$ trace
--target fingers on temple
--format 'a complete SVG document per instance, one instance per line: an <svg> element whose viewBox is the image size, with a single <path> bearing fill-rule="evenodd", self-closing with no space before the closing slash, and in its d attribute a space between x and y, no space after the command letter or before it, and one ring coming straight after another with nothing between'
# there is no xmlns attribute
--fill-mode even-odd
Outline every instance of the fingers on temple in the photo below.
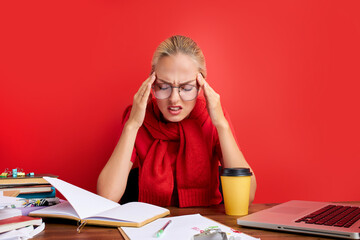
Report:
<svg viewBox="0 0 360 240"><path fill-rule="evenodd" d="M148 83L142 96L142 100L147 101L148 101L149 96L151 91L151 85L152 84Z"/></svg>
<svg viewBox="0 0 360 240"><path fill-rule="evenodd" d="M144 87L143 85L144 88L141 95L142 97L142 99L144 99L148 100L151 90L151 87L156 78L155 72L153 72L149 78L143 83Z"/></svg>
<svg viewBox="0 0 360 240"><path fill-rule="evenodd" d="M202 73L198 73L197 78L198 83L202 89L204 87L205 81L202 75L200 74Z"/></svg>
<svg viewBox="0 0 360 240"><path fill-rule="evenodd" d="M200 87L204 90L205 96L209 96L207 95L211 93L212 91L213 93L213 90L205 80L201 74L199 72L198 76L198 80Z"/></svg>
<svg viewBox="0 0 360 240"><path fill-rule="evenodd" d="M153 74L152 74L143 82L138 91L135 95L136 96L140 96L140 97L144 96L147 91L151 92L150 91L152 83L155 81L156 78L155 73L154 71ZM150 85L150 90L149 88Z"/></svg>

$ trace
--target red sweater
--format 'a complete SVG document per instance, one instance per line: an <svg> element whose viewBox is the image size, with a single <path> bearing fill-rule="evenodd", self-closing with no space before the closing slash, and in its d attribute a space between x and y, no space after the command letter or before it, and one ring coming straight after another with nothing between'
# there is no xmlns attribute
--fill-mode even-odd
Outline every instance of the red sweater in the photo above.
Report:
<svg viewBox="0 0 360 240"><path fill-rule="evenodd" d="M148 104L144 123L138 132L131 161L139 168L139 201L146 202L161 206L168 206L172 204L172 198L176 197L180 207L201 206L206 206L220 203L222 199L219 189L219 175L218 171L219 161L222 156L218 136L216 129L212 123L206 108L206 100L202 97L198 97L197 102L189 117L178 123L174 123L162 121L161 113L156 104L156 99L154 99ZM128 120L131 110L131 105L125 111L123 119L123 125Z"/></svg>

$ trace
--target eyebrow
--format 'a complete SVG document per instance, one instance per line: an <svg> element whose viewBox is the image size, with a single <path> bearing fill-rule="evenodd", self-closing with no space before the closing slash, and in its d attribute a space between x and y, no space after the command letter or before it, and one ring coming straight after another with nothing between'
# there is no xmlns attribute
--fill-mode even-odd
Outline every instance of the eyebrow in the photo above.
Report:
<svg viewBox="0 0 360 240"><path fill-rule="evenodd" d="M196 79L192 79L194 80L191 80L184 82L178 85L184 85L194 81L196 81ZM155 80L158 80L168 84L173 85L169 82L158 78Z"/></svg>

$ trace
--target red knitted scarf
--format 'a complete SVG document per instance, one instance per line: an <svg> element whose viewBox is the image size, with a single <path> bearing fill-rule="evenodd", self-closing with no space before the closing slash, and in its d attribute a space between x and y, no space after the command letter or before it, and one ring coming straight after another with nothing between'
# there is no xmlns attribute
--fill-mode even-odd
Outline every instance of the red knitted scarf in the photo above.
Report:
<svg viewBox="0 0 360 240"><path fill-rule="evenodd" d="M205 139L201 126L210 118L207 111L204 97L198 97L196 104L189 117L177 123L167 122L161 120L161 113L154 98L148 105L146 115L143 126L147 131L139 131L136 138L142 139L149 138L149 133L152 137L154 141L141 141L141 144L147 144L146 149L149 149L145 158L139 165L140 169L139 184L139 201L146 202L162 206L170 206L175 181L176 181L180 207L195 206L206 206L214 203L214 190L217 186L212 179L212 172L211 150L207 149L206 142L210 139ZM179 141L179 148L177 153L176 162L175 176L173 176L168 146L168 141ZM217 167L215 162L215 169Z"/></svg>

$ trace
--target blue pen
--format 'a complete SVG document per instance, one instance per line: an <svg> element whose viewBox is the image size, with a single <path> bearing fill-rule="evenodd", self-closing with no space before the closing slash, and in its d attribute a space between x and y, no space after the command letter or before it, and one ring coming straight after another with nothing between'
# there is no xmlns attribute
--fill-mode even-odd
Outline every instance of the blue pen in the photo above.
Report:
<svg viewBox="0 0 360 240"><path fill-rule="evenodd" d="M164 232L166 228L171 222L171 220L169 220L161 229L157 231L155 235L156 235L157 238L161 237Z"/></svg>

